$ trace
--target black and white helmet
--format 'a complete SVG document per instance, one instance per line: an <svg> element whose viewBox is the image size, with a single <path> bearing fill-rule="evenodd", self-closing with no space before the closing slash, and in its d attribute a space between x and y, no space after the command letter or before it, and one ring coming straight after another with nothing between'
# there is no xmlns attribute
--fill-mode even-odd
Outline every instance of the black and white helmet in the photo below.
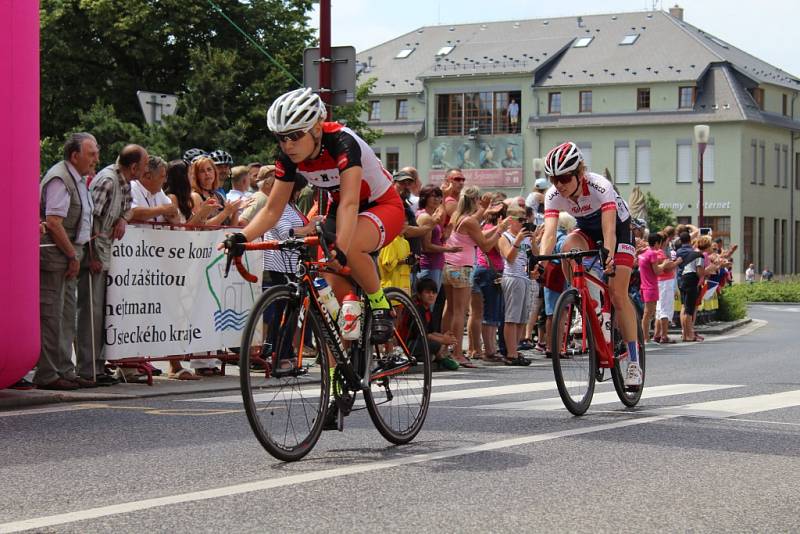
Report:
<svg viewBox="0 0 800 534"><path fill-rule="evenodd" d="M192 161L198 157L203 156L207 156L207 154L204 150L197 148L190 148L183 153L182 159L187 165L191 165Z"/></svg>
<svg viewBox="0 0 800 534"><path fill-rule="evenodd" d="M284 94L275 100L270 107L267 114L268 128L275 133L282 133L299 130L307 130L321 119L327 116L325 105L317 94L313 92L311 88L302 88Z"/></svg>
<svg viewBox="0 0 800 534"><path fill-rule="evenodd" d="M223 150L215 150L209 154L210 159L211 158L215 165L225 165L234 166L234 160L230 154Z"/></svg>
<svg viewBox="0 0 800 534"><path fill-rule="evenodd" d="M584 160L582 153L576 144L568 141L555 147L549 151L545 158L544 165L545 174L549 176L560 176L573 173Z"/></svg>

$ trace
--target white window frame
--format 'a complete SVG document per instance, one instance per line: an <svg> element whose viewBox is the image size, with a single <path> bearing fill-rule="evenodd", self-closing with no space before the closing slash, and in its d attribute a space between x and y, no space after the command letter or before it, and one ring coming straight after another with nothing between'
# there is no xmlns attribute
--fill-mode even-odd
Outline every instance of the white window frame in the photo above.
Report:
<svg viewBox="0 0 800 534"><path fill-rule="evenodd" d="M652 152L650 140L637 140L635 144L635 184L652 184Z"/></svg>
<svg viewBox="0 0 800 534"><path fill-rule="evenodd" d="M615 183L622 184L630 184L630 149L628 141L616 141L614 151L614 177Z"/></svg>
<svg viewBox="0 0 800 534"><path fill-rule="evenodd" d="M678 139L676 146L676 183L693 183L693 145L691 139Z"/></svg>

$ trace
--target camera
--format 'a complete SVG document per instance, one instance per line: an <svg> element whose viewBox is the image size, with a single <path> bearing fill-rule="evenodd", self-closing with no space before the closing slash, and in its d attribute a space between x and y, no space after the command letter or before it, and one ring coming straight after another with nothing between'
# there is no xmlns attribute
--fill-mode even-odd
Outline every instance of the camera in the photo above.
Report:
<svg viewBox="0 0 800 534"><path fill-rule="evenodd" d="M522 229L523 231L534 232L536 228L536 224L531 222L526 222L522 224Z"/></svg>
<svg viewBox="0 0 800 534"><path fill-rule="evenodd" d="M699 234L702 235L707 235L711 236L712 234L712 228L708 227L702 227L700 228L699 229Z"/></svg>

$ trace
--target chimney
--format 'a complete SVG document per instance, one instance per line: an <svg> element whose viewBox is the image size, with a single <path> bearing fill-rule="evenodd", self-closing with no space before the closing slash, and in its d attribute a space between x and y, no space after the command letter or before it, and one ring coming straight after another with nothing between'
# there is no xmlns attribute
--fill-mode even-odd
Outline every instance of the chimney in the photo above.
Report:
<svg viewBox="0 0 800 534"><path fill-rule="evenodd" d="M583 20L582 16L578 16L577 19L577 26L578 28L582 28L584 27Z"/></svg>
<svg viewBox="0 0 800 534"><path fill-rule="evenodd" d="M669 11L670 16L680 21L683 21L684 9L680 7L680 6L676 4L675 6L670 8Z"/></svg>

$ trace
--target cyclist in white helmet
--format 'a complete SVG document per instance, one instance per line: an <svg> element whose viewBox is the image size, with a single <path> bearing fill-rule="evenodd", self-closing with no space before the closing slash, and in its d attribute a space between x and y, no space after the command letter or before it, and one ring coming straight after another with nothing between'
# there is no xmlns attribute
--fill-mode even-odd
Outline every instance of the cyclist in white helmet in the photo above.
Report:
<svg viewBox="0 0 800 534"><path fill-rule="evenodd" d="M570 234L562 247L563 251L597 249L597 241L602 241L604 248L610 251L603 270L608 274L615 273L608 281L610 293L620 330L628 349L628 365L624 380L626 386L640 386L642 382L642 372L638 361L637 324L635 310L628 296L628 288L635 255L630 228L630 213L627 205L606 178L587 170L582 153L575 143L566 142L551 149L545 158L545 172L552 184L545 194L545 227L540 250L542 255L550 254L555 244L559 213L564 210L574 216L578 227ZM620 366L625 369L623 361Z"/></svg>
<svg viewBox="0 0 800 534"><path fill-rule="evenodd" d="M336 257L333 262L350 267L354 279L367 294L372 312L372 342L385 343L394 331L390 306L383 292L375 264L370 254L392 241L401 231L405 220L403 204L392 183L391 173L386 171L367 143L351 130L337 123L325 122L326 110L324 103L309 87L286 93L275 100L268 110L268 126L277 139L281 151L275 164L275 181L267 204L241 232L228 238L242 242L259 237L277 223L291 195L294 183L302 174L310 184L328 192L330 203L324 225L325 233L336 234ZM340 301L352 289L342 277L325 275Z"/></svg>

